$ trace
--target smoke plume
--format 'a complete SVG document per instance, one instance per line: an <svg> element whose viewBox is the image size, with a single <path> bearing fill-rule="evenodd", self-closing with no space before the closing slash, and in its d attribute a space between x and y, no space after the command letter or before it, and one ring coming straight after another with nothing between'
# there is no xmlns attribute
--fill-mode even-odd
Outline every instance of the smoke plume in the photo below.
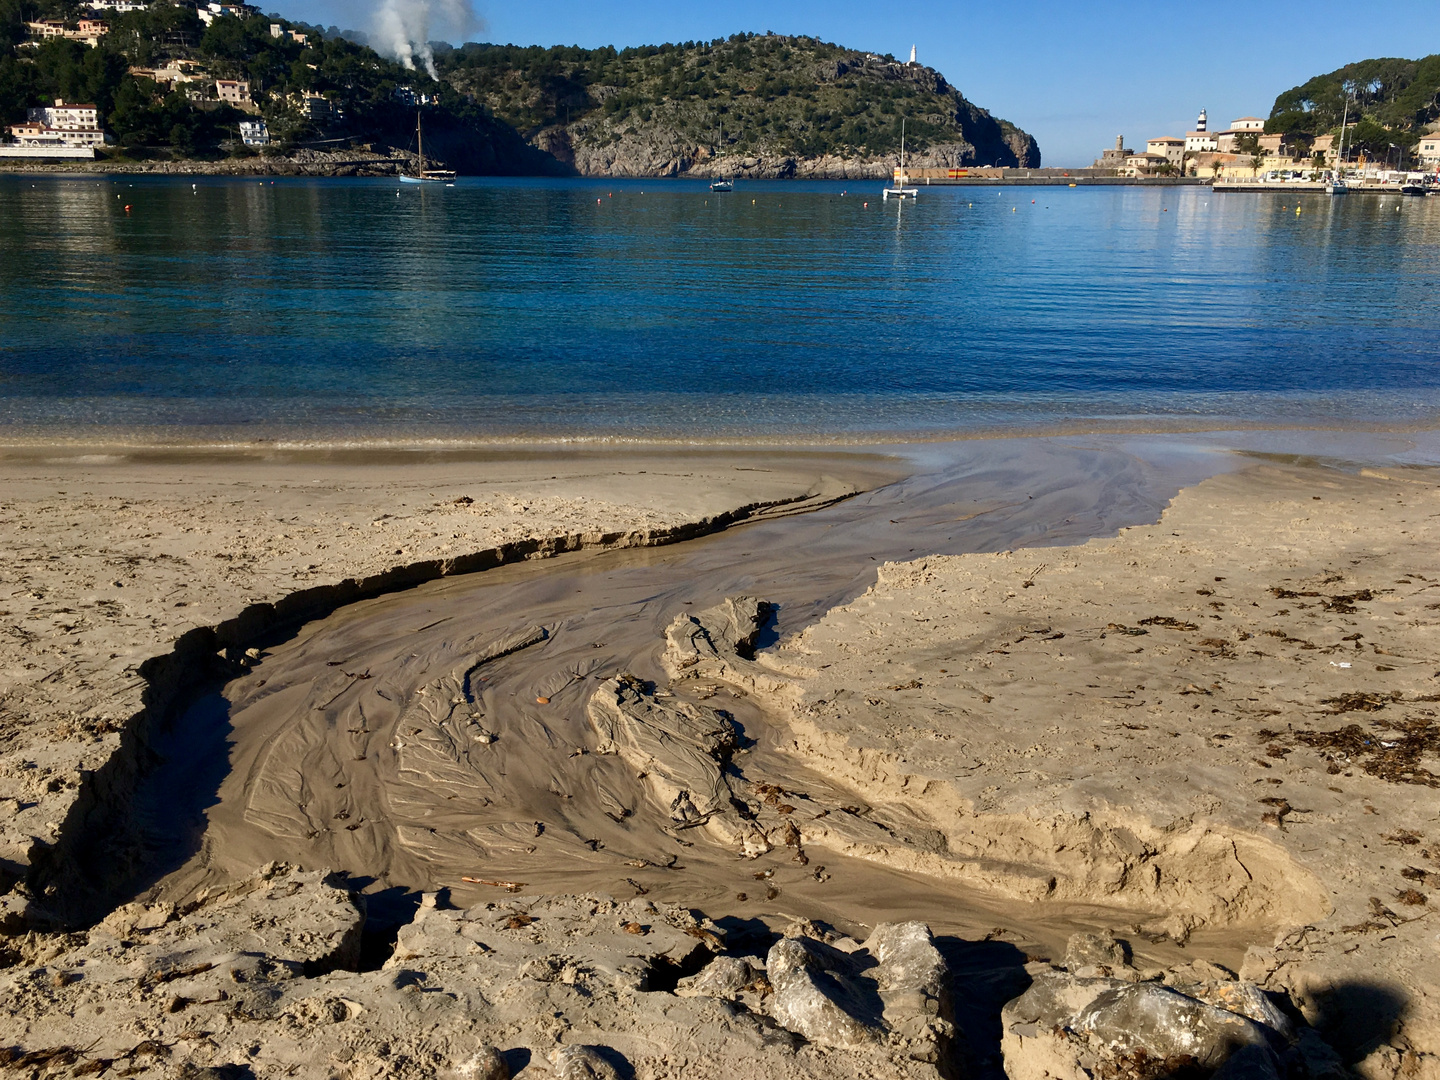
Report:
<svg viewBox="0 0 1440 1080"><path fill-rule="evenodd" d="M435 40L465 40L484 26L474 8L473 0L380 0L373 13L370 25L370 43L377 50L393 57L410 70L423 67L433 78L437 75L431 42Z"/></svg>

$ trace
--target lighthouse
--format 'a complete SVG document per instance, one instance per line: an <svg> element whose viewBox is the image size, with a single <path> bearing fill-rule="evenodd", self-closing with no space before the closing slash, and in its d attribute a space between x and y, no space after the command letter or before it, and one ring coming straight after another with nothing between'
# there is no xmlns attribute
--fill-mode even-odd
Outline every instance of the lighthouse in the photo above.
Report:
<svg viewBox="0 0 1440 1080"><path fill-rule="evenodd" d="M912 47L909 60L910 65L917 64L917 47L912 44Z"/></svg>
<svg viewBox="0 0 1440 1080"><path fill-rule="evenodd" d="M1202 109L1199 114L1197 122L1196 132L1203 133L1208 131L1208 119L1207 110Z"/></svg>

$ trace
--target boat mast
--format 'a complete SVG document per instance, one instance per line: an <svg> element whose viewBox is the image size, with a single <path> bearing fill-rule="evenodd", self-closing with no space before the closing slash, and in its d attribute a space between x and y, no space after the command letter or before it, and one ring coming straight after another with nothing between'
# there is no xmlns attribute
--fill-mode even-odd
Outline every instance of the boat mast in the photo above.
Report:
<svg viewBox="0 0 1440 1080"><path fill-rule="evenodd" d="M1342 88L1345 92L1345 106L1342 121L1342 129L1340 149L1336 162L1336 180L1343 178L1343 159L1348 120L1349 90L1342 83Z"/></svg>
<svg viewBox="0 0 1440 1080"><path fill-rule="evenodd" d="M419 178L424 180L425 168L425 160L423 150L423 130L421 120L421 112L417 108L417 141L419 157Z"/></svg>

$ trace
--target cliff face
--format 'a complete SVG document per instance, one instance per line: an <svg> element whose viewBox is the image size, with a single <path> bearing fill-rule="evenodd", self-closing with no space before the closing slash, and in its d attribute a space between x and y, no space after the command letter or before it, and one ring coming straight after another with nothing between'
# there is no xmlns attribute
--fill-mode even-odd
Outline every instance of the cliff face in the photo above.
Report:
<svg viewBox="0 0 1440 1080"><path fill-rule="evenodd" d="M499 118L515 126L531 146L559 166L585 176L887 178L899 163L903 120L908 162L915 167L948 168L982 165L1039 167L1040 151L1033 137L968 101L934 69L848 50L806 38L738 35L729 40L632 50L526 49L470 45L447 56L444 76L456 89L481 101Z"/></svg>

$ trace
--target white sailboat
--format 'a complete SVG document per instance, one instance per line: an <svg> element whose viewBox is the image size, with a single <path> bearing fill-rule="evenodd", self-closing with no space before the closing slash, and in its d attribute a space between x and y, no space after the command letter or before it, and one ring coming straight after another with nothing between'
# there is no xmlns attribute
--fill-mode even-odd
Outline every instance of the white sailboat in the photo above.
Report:
<svg viewBox="0 0 1440 1080"><path fill-rule="evenodd" d="M423 147L423 132L421 120L421 113L417 109L417 140L419 163L419 167L414 176L402 171L399 178L402 183L416 184L431 183L454 184L457 174L451 170L426 168Z"/></svg>
<svg viewBox="0 0 1440 1080"><path fill-rule="evenodd" d="M734 188L733 181L725 178L722 176L717 176L716 180L710 184L710 190L713 192L733 192ZM717 160L718 158L720 149L724 147L723 138L723 122L719 128L719 142L717 146Z"/></svg>
<svg viewBox="0 0 1440 1080"><path fill-rule="evenodd" d="M1343 168L1346 134L1348 126L1348 106L1350 98L1347 90L1344 113L1342 119L1342 127L1340 147L1336 157L1336 163L1333 182L1327 186L1327 192L1332 195L1347 194L1349 189L1344 180Z"/></svg>
<svg viewBox="0 0 1440 1080"><path fill-rule="evenodd" d="M887 200L893 197L899 199L918 197L918 188L906 186L910 180L905 169L905 142L906 120L902 117L902 143L899 169L895 172L892 186L885 188L883 192L883 199Z"/></svg>

